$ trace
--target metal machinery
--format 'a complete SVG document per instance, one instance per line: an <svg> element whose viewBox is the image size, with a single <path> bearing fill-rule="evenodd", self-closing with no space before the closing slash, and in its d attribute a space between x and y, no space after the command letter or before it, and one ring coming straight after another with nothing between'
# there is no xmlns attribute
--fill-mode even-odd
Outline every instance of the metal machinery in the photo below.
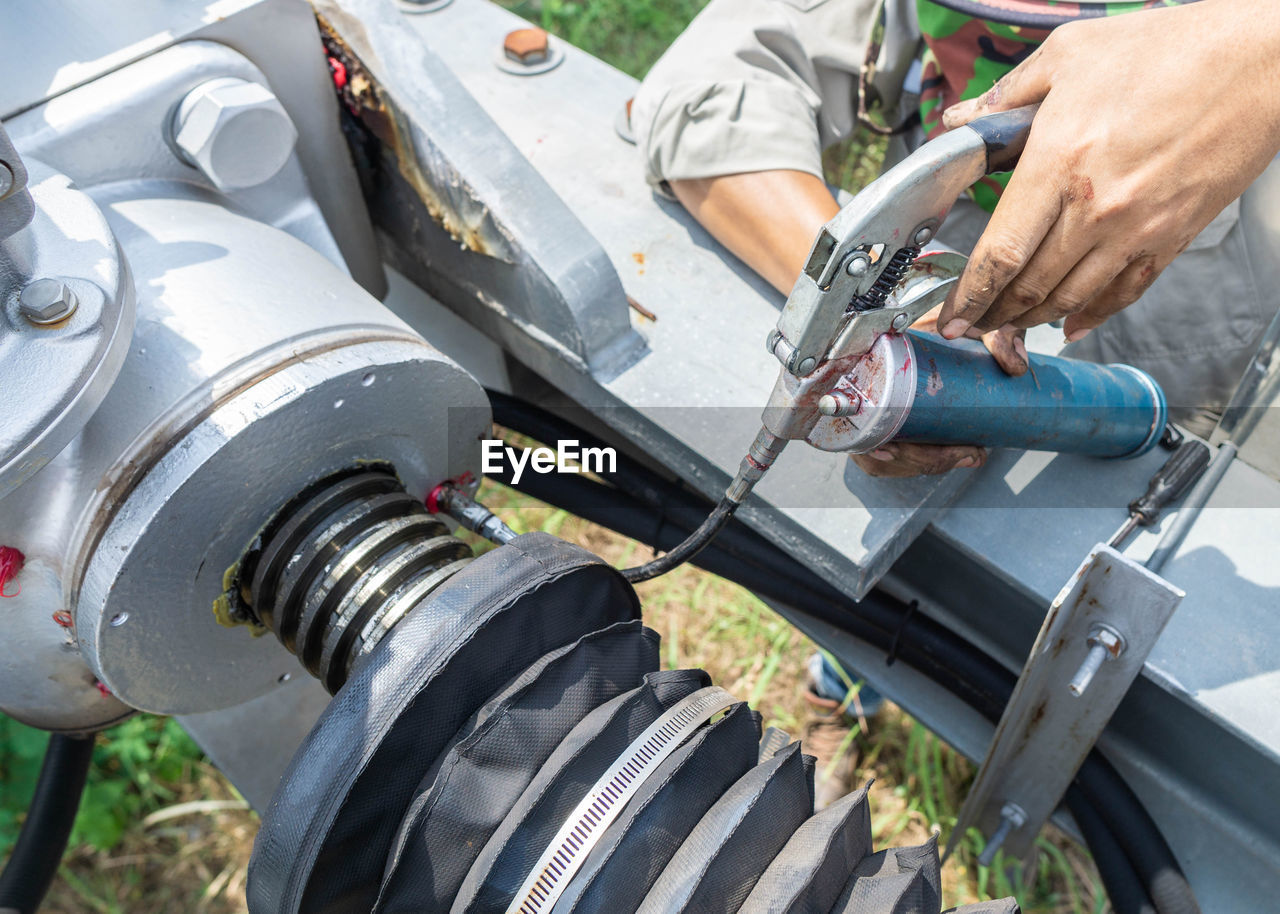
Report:
<svg viewBox="0 0 1280 914"><path fill-rule="evenodd" d="M491 417L547 441L566 426L617 447L627 468L612 489L536 475L528 491L644 538L657 527L634 511L643 496L666 499L664 549L697 524L733 474L768 402L779 359L760 345L783 303L719 249L679 208L651 194L617 123L634 81L561 43L530 64L504 56L501 38L520 21L484 1L237 0L181 5L147 1L126 9L36 2L12 5L0 36L0 395L0 566L8 583L0 613L0 710L58 734L94 732L138 709L176 715L258 809L268 808L250 900L256 910L361 910L371 899L319 881L334 851L318 844L296 853L276 841L292 827L367 836L342 818L347 796L391 803L360 777L331 783L315 771L397 770L393 726L360 752L338 735L339 718L406 720L415 707L447 707L455 717L423 766L490 701L516 702L511 677L570 664L562 649L628 651L635 682L652 664L628 589L585 556L542 541L509 544L478 561L421 502L442 483L477 476ZM1165 838L1205 911L1269 911L1280 887L1280 564L1280 481L1244 434L1259 423L1246 398L1227 417L1224 448L1191 498L1208 502L1165 521L1186 535L1161 552L1159 526L1108 543L1163 454L1118 461L1035 451L997 451L980 473L901 481L866 478L838 452L791 447L700 561L764 594L790 619L983 767L965 818L1020 851L1050 814L1075 834L1096 832L1067 783L1112 767ZM696 676L655 700L652 722L687 728L736 707L673 754L730 753L740 766L804 786L797 752L745 757L748 713ZM442 619L501 633L506 609L558 577L601 596L580 619L532 607L546 623L498 663L443 649ZM915 635L954 639L994 664L983 689L913 642ZM559 885L563 906L592 907L591 857ZM1239 396L1273 389L1273 331ZM865 810L854 798L816 827L853 836ZM887 365L930 343L880 336ZM589 676L595 708L628 688L620 671L612 693ZM523 869L507 888L545 911ZM458 595L488 588L495 602L488 616ZM675 898L675 881L650 874L651 898ZM413 698L454 683L471 701ZM634 726L616 752L657 733ZM868 847L842 844L851 869ZM549 409L523 412L512 391Z"/></svg>

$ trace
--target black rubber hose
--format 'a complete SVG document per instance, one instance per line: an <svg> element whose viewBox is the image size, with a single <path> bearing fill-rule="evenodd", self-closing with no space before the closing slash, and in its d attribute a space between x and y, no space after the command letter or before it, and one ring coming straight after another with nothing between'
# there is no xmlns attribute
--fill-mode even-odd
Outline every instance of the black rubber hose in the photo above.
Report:
<svg viewBox="0 0 1280 914"><path fill-rule="evenodd" d="M1091 853L1106 888L1112 907L1116 911L1137 914L1156 914L1156 909L1121 848L1110 829L1078 786L1074 784L1069 787L1065 798L1068 807Z"/></svg>
<svg viewBox="0 0 1280 914"><path fill-rule="evenodd" d="M12 909L20 914L35 914L53 881L64 854L80 802L92 758L94 738L55 734L50 737L32 801L12 854L0 876L0 909Z"/></svg>
<svg viewBox="0 0 1280 914"><path fill-rule="evenodd" d="M1114 834L1122 838L1127 834L1156 834L1161 840L1130 841L1124 843L1125 851L1141 876L1149 894L1160 914L1200 914L1201 909L1181 868L1150 814L1105 757L1095 751L1087 757L1076 780L1089 803Z"/></svg>
<svg viewBox="0 0 1280 914"><path fill-rule="evenodd" d="M887 606L874 595L854 606L859 615L872 615L882 631L893 631L904 644L897 653L936 680L950 680L949 688L993 721L998 719L1017 677L950 631L915 613L904 627L901 620L907 608ZM851 601L773 545L741 525L731 525L698 564L781 602L843 627L862 640L884 647L872 633L851 630L851 612L832 619L830 604L845 605ZM1162 834L1127 785L1101 755L1093 751L1076 777L1092 796L1103 797L1108 822L1146 883L1160 900L1160 914L1193 914L1200 909ZM618 471L609 478L664 511L678 505L686 510L705 511L697 495L620 456ZM585 437L581 430L546 412L508 397L500 397L495 404L495 421L546 442L570 434ZM722 568L717 547L732 537L739 560L751 560L743 551L773 567L785 564L799 571L786 575L795 585L797 576L811 585L777 594L767 579L747 584L738 567ZM610 488L587 482L588 490L577 486L576 513L611 526L612 514L601 501L617 501L603 496ZM660 548L666 544L652 541L664 523L643 522L620 531ZM963 668L963 677L943 676L943 671L957 665ZM545 492L542 499L559 504L554 492ZM550 483L563 499L565 487ZM681 530L665 530L668 536L679 537ZM554 477L560 482L579 481L569 477ZM808 599L797 600L809 589Z"/></svg>

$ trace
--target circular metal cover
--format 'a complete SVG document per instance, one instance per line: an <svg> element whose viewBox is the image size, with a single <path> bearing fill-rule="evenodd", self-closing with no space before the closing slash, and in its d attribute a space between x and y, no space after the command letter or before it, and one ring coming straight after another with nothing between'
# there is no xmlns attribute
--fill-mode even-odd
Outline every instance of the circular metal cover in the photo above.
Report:
<svg viewBox="0 0 1280 914"><path fill-rule="evenodd" d="M226 588L228 573L274 513L308 485L345 468L371 463L392 465L406 489L419 497L436 481L472 468L476 447L449 448L434 398L460 408L452 419L476 443L487 427L487 412L478 384L424 343L373 329L364 340L350 330L344 346L323 340L294 342L296 360L231 393L181 436L168 440L117 508L96 543L79 589L75 629L85 658L111 692L136 708L161 713L190 713L237 705L271 690L298 663L271 637L256 637L248 626L222 624L212 606Z"/></svg>
<svg viewBox="0 0 1280 914"><path fill-rule="evenodd" d="M902 333L882 333L874 342L869 352L856 363L852 370L840 377L833 389L862 404L856 413L841 417L822 417L807 437L808 442L819 449L836 452L867 453L894 437L903 425L914 401L917 382L917 367L909 338Z"/></svg>
<svg viewBox="0 0 1280 914"><path fill-rule="evenodd" d="M5 395L4 419L0 424L0 499L36 473L72 440L103 400L120 371L131 340L134 323L134 299L126 265L107 222L96 204L66 177L35 160L26 159L36 212L30 225L0 244L0 389ZM43 279L63 283L77 305L67 318L44 325L23 316L20 297L24 288Z"/></svg>

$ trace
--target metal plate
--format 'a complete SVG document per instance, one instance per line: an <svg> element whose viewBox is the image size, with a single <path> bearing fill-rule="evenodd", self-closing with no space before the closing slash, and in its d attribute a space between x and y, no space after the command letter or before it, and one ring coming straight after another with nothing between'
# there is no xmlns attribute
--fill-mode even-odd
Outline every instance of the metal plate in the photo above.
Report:
<svg viewBox="0 0 1280 914"><path fill-rule="evenodd" d="M506 32L526 23L488 3L459 0L431 17L396 17L440 58L605 251L628 296L658 316L656 322L632 314L632 325L647 338L648 350L606 371L585 371L547 341L564 331L554 324L496 323L490 309L445 302L504 343L511 353L642 450L713 498L723 491L755 434L778 372L777 360L763 348L784 299L727 253L678 205L663 199L644 183L640 153L613 130L616 112L636 93L636 81L568 45L564 64L536 78L515 80L496 70L491 61ZM739 513L853 596L864 595L928 522L930 510L944 506L974 477L969 471L909 480L874 479L854 469L846 457L793 446L783 455ZM539 228L508 241L532 248L576 237L523 181L494 175L489 147L474 143L469 155L453 162L487 204L504 211L516 230L535 222ZM454 132L483 135L469 100L450 99L447 106ZM392 71L401 95L422 82L422 52L404 52L404 69ZM343 0L339 4L373 33L384 27L374 4ZM595 286L582 255L575 272L559 279L566 290ZM525 302L502 302L511 314L527 309ZM396 261L416 282L430 281ZM436 93L452 89L433 79ZM448 254L431 250L435 263ZM383 52L384 67L394 62Z"/></svg>
<svg viewBox="0 0 1280 914"><path fill-rule="evenodd" d="M1009 831L1002 848L1016 857L1026 855L1075 774L1140 671L1149 652L1184 595L1181 590L1104 544L1098 544L1053 602L952 833L948 853L974 824L990 837L1000 826L1004 804L1015 803L1024 812L1026 820ZM1103 663L1081 696L1069 687L1089 652L1087 642L1092 626L1103 622L1122 633L1126 648L1117 656Z"/></svg>

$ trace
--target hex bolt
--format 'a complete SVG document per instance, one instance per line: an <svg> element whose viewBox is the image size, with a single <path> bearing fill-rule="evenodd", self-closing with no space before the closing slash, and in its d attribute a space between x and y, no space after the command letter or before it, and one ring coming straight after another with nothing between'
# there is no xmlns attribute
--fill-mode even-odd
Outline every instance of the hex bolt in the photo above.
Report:
<svg viewBox="0 0 1280 914"><path fill-rule="evenodd" d="M914 244L919 247L922 247L931 241L934 235L934 228L926 225L917 230L914 236Z"/></svg>
<svg viewBox="0 0 1280 914"><path fill-rule="evenodd" d="M851 396L843 391L835 390L819 399L817 406L819 413L824 416L833 417L844 417L855 414L861 409L862 399L858 396Z"/></svg>
<svg viewBox="0 0 1280 914"><path fill-rule="evenodd" d="M220 190L231 191L257 186L275 176L292 156L298 134L287 112L267 87L238 78L224 77L207 81L192 89L179 104L172 127L174 145L183 159L198 169Z"/></svg>
<svg viewBox="0 0 1280 914"><path fill-rule="evenodd" d="M77 308L78 301L74 293L61 279L43 278L30 283L21 291L19 298L19 308L22 315L31 323L38 326L45 326L57 323L71 316Z"/></svg>
<svg viewBox="0 0 1280 914"><path fill-rule="evenodd" d="M1072 694L1079 698L1087 690L1095 675L1105 662L1119 657L1123 654L1126 647L1125 639L1117 630L1107 624L1097 623L1091 627L1087 640L1089 652L1069 684L1069 688Z"/></svg>
<svg viewBox="0 0 1280 914"><path fill-rule="evenodd" d="M531 66L543 63L548 59L550 52L548 33L543 28L529 27L510 31L504 38L503 50L506 57L514 62L527 66Z"/></svg>
<svg viewBox="0 0 1280 914"><path fill-rule="evenodd" d="M12 191L15 181L14 174L12 170L6 162L0 161L0 199L4 198Z"/></svg>
<svg viewBox="0 0 1280 914"><path fill-rule="evenodd" d="M891 325L894 332L901 332L908 326L909 316L907 312L903 311L896 314L892 320Z"/></svg>
<svg viewBox="0 0 1280 914"><path fill-rule="evenodd" d="M1018 805L1010 802L1005 804L1001 810L1001 822L987 843L978 860L980 866L989 867L993 863L995 856L1007 838L1016 830L1024 825L1026 821L1025 811Z"/></svg>

